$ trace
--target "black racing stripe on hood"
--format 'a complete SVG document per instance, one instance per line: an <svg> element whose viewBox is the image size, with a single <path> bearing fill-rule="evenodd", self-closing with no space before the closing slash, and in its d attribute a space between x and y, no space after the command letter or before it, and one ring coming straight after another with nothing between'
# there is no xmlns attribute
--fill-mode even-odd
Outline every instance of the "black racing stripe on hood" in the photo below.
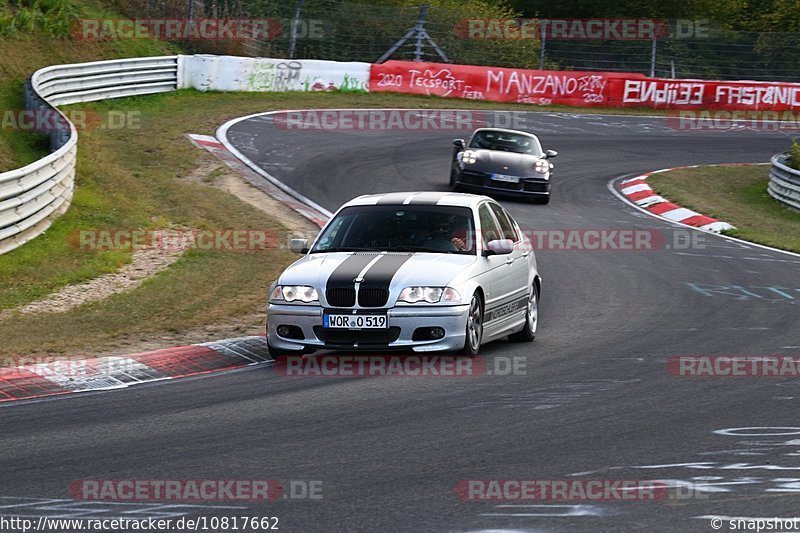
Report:
<svg viewBox="0 0 800 533"><path fill-rule="evenodd" d="M354 280L368 264L380 254L376 253L357 253L350 256L337 266L329 276L326 284L326 288L353 288L355 284Z"/></svg>
<svg viewBox="0 0 800 533"><path fill-rule="evenodd" d="M364 280L360 286L363 289L384 289L388 290L392 280L395 275L399 270L412 256L412 254L385 254L364 274Z"/></svg>

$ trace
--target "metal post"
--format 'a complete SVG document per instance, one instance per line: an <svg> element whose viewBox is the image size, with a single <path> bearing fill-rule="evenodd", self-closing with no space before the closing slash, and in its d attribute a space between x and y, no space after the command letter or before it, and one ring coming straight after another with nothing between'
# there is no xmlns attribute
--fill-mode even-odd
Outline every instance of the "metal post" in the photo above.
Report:
<svg viewBox="0 0 800 533"><path fill-rule="evenodd" d="M670 61L671 67L671 78L674 79L676 78L675 67L674 59Z"/></svg>
<svg viewBox="0 0 800 533"><path fill-rule="evenodd" d="M539 22L541 28L540 51L540 60L539 69L544 70L545 57L546 51L546 25L542 23L541 18Z"/></svg>
<svg viewBox="0 0 800 533"><path fill-rule="evenodd" d="M294 17L292 23L290 42L288 53L288 59L294 59L295 51L296 47L297 33L297 26L299 25L300 21L301 10L304 0L298 0L296 6Z"/></svg>
<svg viewBox="0 0 800 533"><path fill-rule="evenodd" d="M426 34L424 27L428 8L428 4L426 3L421 5L415 28L416 36L415 53L414 51L415 62L419 62L423 61L422 54L423 44L423 40Z"/></svg>
<svg viewBox="0 0 800 533"><path fill-rule="evenodd" d="M655 77L656 60L657 48L657 39L654 33L652 40L651 49L651 57L650 78Z"/></svg>
<svg viewBox="0 0 800 533"><path fill-rule="evenodd" d="M415 56L415 61L419 62L423 60L423 43L427 42L445 63L449 63L450 61L444 52L429 35L425 29L424 26L428 8L428 4L421 4L420 11L415 26L407 31L397 42L378 59L376 63L383 63L405 43L412 37L416 35Z"/></svg>
<svg viewBox="0 0 800 533"><path fill-rule="evenodd" d="M193 18L193 12L194 0L188 0L188 12L187 17L190 22Z"/></svg>

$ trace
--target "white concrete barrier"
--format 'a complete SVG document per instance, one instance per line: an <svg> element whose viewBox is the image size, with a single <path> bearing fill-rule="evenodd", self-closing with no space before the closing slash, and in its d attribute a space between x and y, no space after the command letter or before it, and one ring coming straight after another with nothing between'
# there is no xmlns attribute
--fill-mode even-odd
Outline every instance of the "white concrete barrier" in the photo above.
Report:
<svg viewBox="0 0 800 533"><path fill-rule="evenodd" d="M266 92L342 90L369 91L370 63L357 62L343 62L312 60L295 60L204 55L194 55L181 57L181 88L192 88L203 91L243 91Z"/></svg>
<svg viewBox="0 0 800 533"><path fill-rule="evenodd" d="M279 59L200 55L182 55L115 60L52 66L37 70L26 85L26 109L36 112L57 113L59 126L50 131L52 153L40 160L19 169L0 174L0 254L13 250L46 230L55 218L67 210L73 194L78 135L75 125L55 106L113 98L173 91L180 88L192 88L204 91L253 91L272 92L283 91L368 90L370 70L369 63L307 60L296 61Z"/></svg>

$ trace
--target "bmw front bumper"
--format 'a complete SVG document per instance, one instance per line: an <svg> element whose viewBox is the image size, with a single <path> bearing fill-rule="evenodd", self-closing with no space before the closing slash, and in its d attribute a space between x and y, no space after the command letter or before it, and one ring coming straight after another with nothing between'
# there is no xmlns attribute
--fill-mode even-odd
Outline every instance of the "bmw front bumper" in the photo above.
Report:
<svg viewBox="0 0 800 533"><path fill-rule="evenodd" d="M318 306L275 304L268 305L268 319L267 332L270 345L276 349L301 352L305 348L341 350L370 350L403 349L424 352L459 350L463 349L469 304L450 306L398 306L387 309L355 309L360 314L387 313L387 329L363 329L359 330L323 328L323 311L329 311L338 314L352 314L354 309L331 309ZM444 337L428 340L414 340L417 330L435 327L443 328ZM303 338L294 338L278 335L279 326L296 326L290 329L295 337L301 332Z"/></svg>

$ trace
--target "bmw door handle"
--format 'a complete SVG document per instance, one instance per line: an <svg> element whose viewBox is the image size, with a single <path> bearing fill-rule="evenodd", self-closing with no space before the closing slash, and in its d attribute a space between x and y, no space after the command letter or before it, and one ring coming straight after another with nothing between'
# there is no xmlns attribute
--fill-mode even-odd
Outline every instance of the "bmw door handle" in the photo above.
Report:
<svg viewBox="0 0 800 533"><path fill-rule="evenodd" d="M508 257L506 260L506 264L510 265L511 264L514 262L514 258L512 257Z"/></svg>

